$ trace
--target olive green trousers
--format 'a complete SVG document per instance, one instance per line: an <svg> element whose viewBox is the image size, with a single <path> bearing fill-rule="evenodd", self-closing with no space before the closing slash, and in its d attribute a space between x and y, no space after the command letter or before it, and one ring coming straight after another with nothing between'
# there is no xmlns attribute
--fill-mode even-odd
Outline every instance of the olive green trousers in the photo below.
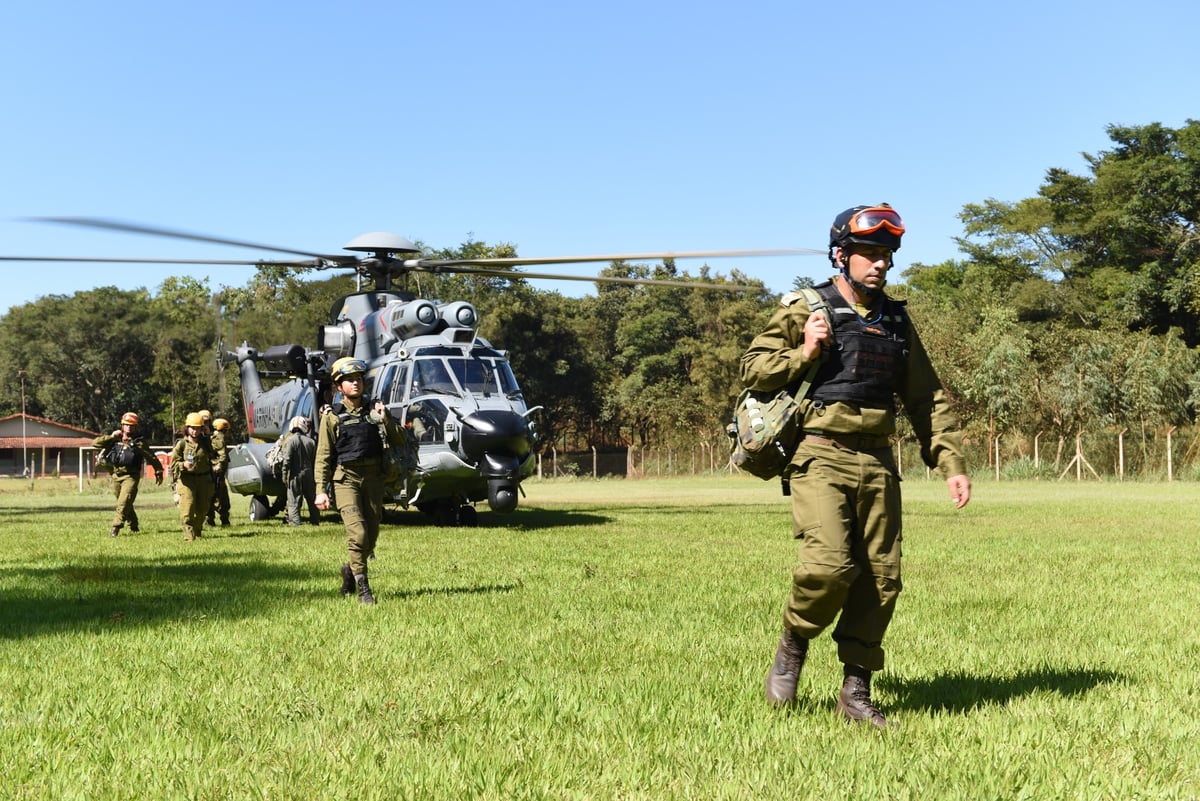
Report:
<svg viewBox="0 0 1200 801"><path fill-rule="evenodd" d="M134 503L138 494L140 477L128 474L114 475L112 479L113 490L116 497L116 509L111 525L115 528L121 528L126 522L132 527L138 527L138 520L134 507Z"/></svg>
<svg viewBox="0 0 1200 801"><path fill-rule="evenodd" d="M833 635L841 662L874 671L885 665L882 643L901 590L901 485L890 449L859 451L801 441L787 472L792 502L793 534L799 541L799 563L794 572L791 591L784 617L785 627L810 640L836 621Z"/></svg>
<svg viewBox="0 0 1200 801"><path fill-rule="evenodd" d="M379 535L383 506L383 478L378 471L368 474L355 473L342 467L338 469L333 485L334 500L346 530L348 561L354 576L367 575L367 558L373 555Z"/></svg>

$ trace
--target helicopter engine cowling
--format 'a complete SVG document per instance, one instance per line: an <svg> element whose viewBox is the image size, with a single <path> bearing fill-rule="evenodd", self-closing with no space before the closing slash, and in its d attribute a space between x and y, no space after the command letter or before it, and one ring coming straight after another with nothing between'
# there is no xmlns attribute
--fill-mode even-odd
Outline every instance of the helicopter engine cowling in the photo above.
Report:
<svg viewBox="0 0 1200 801"><path fill-rule="evenodd" d="M354 354L356 339L354 324L348 320L342 320L334 324L321 326L318 330L318 349L331 355L334 359Z"/></svg>
<svg viewBox="0 0 1200 801"><path fill-rule="evenodd" d="M466 301L457 301L441 306L439 310L442 319L448 328L461 328L474 330L478 323L478 312L472 304Z"/></svg>

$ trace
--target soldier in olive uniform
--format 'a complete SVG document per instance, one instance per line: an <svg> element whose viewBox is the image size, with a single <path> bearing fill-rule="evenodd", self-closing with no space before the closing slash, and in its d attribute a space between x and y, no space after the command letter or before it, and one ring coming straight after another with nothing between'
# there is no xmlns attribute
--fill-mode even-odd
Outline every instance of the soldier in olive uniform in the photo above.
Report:
<svg viewBox="0 0 1200 801"><path fill-rule="evenodd" d="M903 304L884 295L886 276L905 229L899 214L888 205L849 208L836 217L830 233L830 258L839 273L817 287L832 315L812 314L800 292L787 293L764 331L755 338L740 362L743 384L760 391L798 384L815 360L823 360L801 409L803 435L785 474L792 500L793 534L800 541L799 558L783 620L783 634L766 681L766 698L776 706L793 702L810 641L837 620L833 633L845 675L836 710L849 720L887 727L887 720L870 698L870 675L884 667L883 641L901 588L901 482L889 440L896 430L896 399L900 401L919 440L924 462L942 473L957 509L969 503L970 491L958 422Z"/></svg>
<svg viewBox="0 0 1200 801"><path fill-rule="evenodd" d="M363 394L366 366L362 360L347 357L336 360L331 370L335 389L341 392L342 400L321 414L315 463L317 492L315 505L325 511L332 505L326 489L332 481L333 496L347 533L349 562L341 566L343 596L357 591L359 602L372 605L376 602L368 580L367 558L374 553L382 517L384 486L384 444L379 425L385 426L389 441L402 438L405 434L388 415L382 401L371 403Z"/></svg>
<svg viewBox="0 0 1200 801"><path fill-rule="evenodd" d="M219 517L221 527L228 527L230 523L230 497L225 478L229 463L229 458L226 441L226 433L230 428L230 422L222 418L212 419L211 426L212 430L210 436L214 452L217 454L219 465L214 474L214 492L212 508L207 518L207 524L214 527ZM202 417L206 412L201 411Z"/></svg>
<svg viewBox="0 0 1200 801"><path fill-rule="evenodd" d="M162 485L164 471L156 456L145 444L138 431L140 420L135 412L127 412L122 416L120 427L109 435L103 435L93 440L93 446L99 450L110 449L109 461L112 465L113 488L117 499L116 509L109 534L115 538L124 524L128 521L131 532L139 532L139 522L134 506L140 483L147 463L154 469L157 484Z"/></svg>
<svg viewBox="0 0 1200 801"><path fill-rule="evenodd" d="M212 507L212 499L214 491L214 476L219 460L205 431L204 421L199 413L189 413L186 418L184 436L177 441L173 449L171 467L173 483L179 496L179 513L185 541L192 541L201 537L205 520Z"/></svg>

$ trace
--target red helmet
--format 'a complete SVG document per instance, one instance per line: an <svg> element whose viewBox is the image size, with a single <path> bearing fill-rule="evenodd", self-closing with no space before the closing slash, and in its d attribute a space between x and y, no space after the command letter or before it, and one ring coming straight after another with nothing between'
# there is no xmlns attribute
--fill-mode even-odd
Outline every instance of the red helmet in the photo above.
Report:
<svg viewBox="0 0 1200 801"><path fill-rule="evenodd" d="M133 412L126 412L121 418L121 424L124 425L138 426L140 422L137 414Z"/></svg>

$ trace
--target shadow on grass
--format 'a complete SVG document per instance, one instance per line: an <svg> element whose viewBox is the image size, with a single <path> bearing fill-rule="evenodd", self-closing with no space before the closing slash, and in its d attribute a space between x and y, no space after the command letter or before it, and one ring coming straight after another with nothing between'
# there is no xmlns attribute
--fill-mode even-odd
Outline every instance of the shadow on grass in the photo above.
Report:
<svg viewBox="0 0 1200 801"><path fill-rule="evenodd" d="M1121 675L1113 671L1072 668L1041 668L1020 671L1013 675L993 676L955 672L919 679L910 679L880 677L877 682L880 688L894 694L896 700L887 702L887 707L936 712L966 713L985 706L1006 704L1014 699L1038 693L1053 693L1066 697L1082 695L1101 685L1123 680Z"/></svg>
<svg viewBox="0 0 1200 801"><path fill-rule="evenodd" d="M18 576L18 587L0 594L0 640L41 635L66 630L103 630L119 626L146 626L218 616L231 619L263 614L263 600L286 601L286 595L279 585L309 579L312 573L265 563L259 558L218 557L208 552L188 555L146 558L105 557L61 566L17 569L9 574Z"/></svg>
<svg viewBox="0 0 1200 801"><path fill-rule="evenodd" d="M268 615L277 607L338 600L337 587L331 574L328 591L312 592L312 581L326 576L323 571L269 563L258 557L232 557L203 553L141 559L134 557L103 557L64 566L18 568L7 573L9 588L0 593L0 642L61 632L87 631L100 634L133 626L150 627L216 619L233 620ZM386 594L399 599L431 595L459 595L512 592L522 587L520 582L437 588L420 588Z"/></svg>
<svg viewBox="0 0 1200 801"><path fill-rule="evenodd" d="M56 505L32 507L0 507L5 518L14 522L23 518L39 518L48 513L75 513L82 512L95 513L104 517L98 525L102 526L110 523L115 506L115 502L106 501L98 504L86 504L63 506ZM143 508L139 504L138 511Z"/></svg>
<svg viewBox="0 0 1200 801"><path fill-rule="evenodd" d="M613 518L592 512L524 507L508 514L493 513L483 507L478 510L478 528L536 529L560 527L599 526L611 522ZM429 516L414 509L384 508L383 525L404 528L438 528ZM469 530L475 526L461 526L465 530Z"/></svg>
<svg viewBox="0 0 1200 801"><path fill-rule="evenodd" d="M431 595L447 595L497 593L505 593L514 591L522 588L523 584L519 582L512 583L470 586L429 588L420 588L393 592L388 595L400 599L407 599Z"/></svg>

